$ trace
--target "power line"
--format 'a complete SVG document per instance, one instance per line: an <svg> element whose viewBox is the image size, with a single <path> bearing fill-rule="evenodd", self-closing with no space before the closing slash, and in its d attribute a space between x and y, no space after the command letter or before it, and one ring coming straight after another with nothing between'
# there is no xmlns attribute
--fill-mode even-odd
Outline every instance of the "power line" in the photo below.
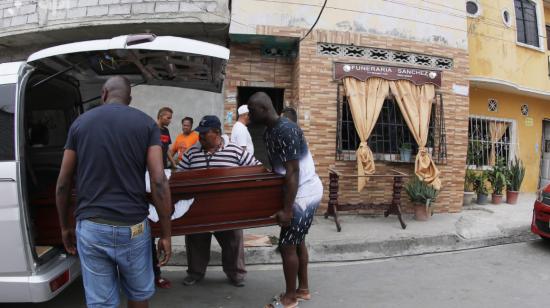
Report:
<svg viewBox="0 0 550 308"><path fill-rule="evenodd" d="M323 12L328 1L329 0L325 0L325 1L317 17L317 18L314 23L304 36L305 37L300 38L300 42L306 38L314 28L319 20Z"/></svg>
<svg viewBox="0 0 550 308"><path fill-rule="evenodd" d="M336 10L352 12L383 17L386 17L400 20L411 21L433 26L444 28L461 32L465 32L466 34L470 34L470 31L443 25L421 21L413 19L402 17L387 15L386 14L370 12L351 9L340 8L338 7L327 6L326 8ZM264 0L252 0L259 2L267 2L271 3L288 4L315 7L320 7L320 5L313 4L299 3L288 1ZM480 33L476 33L476 35L506 42L516 43L516 40L508 40L498 37ZM538 37L543 38L547 38L544 36L539 34ZM478 20L477 23L485 23L482 21Z"/></svg>
<svg viewBox="0 0 550 308"><path fill-rule="evenodd" d="M446 15L454 17L466 18L470 16L469 15L465 13L458 14L454 13L447 12L441 11L435 9L427 8L419 6L415 6L410 4L397 1L393 0L384 0L384 1L393 3L409 7L418 9ZM509 28L501 24L500 20L496 20L489 17L484 17L487 21L479 19L478 20L483 23L499 28L506 30ZM444 7L450 8L452 8L448 6ZM427 2L430 3L432 2Z"/></svg>

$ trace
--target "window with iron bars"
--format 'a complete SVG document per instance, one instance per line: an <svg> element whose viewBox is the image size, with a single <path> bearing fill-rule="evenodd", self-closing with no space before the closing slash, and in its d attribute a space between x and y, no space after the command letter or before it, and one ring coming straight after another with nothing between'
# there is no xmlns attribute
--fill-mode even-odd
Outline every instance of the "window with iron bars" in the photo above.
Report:
<svg viewBox="0 0 550 308"><path fill-rule="evenodd" d="M373 130L367 141L376 161L401 162L413 163L418 150L418 146L403 117L396 101L391 94L384 102L381 112ZM337 115L337 143L336 160L356 160L356 151L360 143L360 139L355 128L350 107L342 84L338 88ZM436 164L445 164L447 156L442 94L437 93L432 107L427 145L426 146ZM410 155L407 155L406 150L402 150L405 145L410 145Z"/></svg>
<svg viewBox="0 0 550 308"><path fill-rule="evenodd" d="M493 146L493 142L491 140L491 123L503 123L508 124L503 136L498 141L494 142L495 154L495 162L502 161L505 163L509 163L514 156L513 152L515 148L514 138L513 134L514 130L514 124L512 120L499 119L474 116L469 117L467 163L467 164L479 168L484 168L490 166L490 157Z"/></svg>

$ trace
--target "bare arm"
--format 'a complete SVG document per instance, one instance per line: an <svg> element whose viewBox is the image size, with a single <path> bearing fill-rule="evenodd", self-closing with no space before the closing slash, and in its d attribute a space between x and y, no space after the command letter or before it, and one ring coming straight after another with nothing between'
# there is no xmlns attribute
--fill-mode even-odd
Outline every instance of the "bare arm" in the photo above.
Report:
<svg viewBox="0 0 550 308"><path fill-rule="evenodd" d="M177 165L177 163L173 158L176 151L173 146L168 149L168 156L171 163L172 169L175 169Z"/></svg>
<svg viewBox="0 0 550 308"><path fill-rule="evenodd" d="M76 254L76 239L74 229L69 226L68 215L69 215L68 210L70 203L73 176L76 168L77 160L76 152L72 150L65 150L64 153L60 171L56 186L56 203L62 235L63 243L67 252L71 254Z"/></svg>
<svg viewBox="0 0 550 308"><path fill-rule="evenodd" d="M157 145L148 148L147 157L147 166L150 175L151 193L154 205L158 214L161 226L161 236L158 243L158 254L164 254L164 256L159 262L159 266L165 265L171 257L171 223L170 219L171 207L171 195L167 179L164 173L162 158L162 148Z"/></svg>
<svg viewBox="0 0 550 308"><path fill-rule="evenodd" d="M284 180L283 208L284 209L277 213L277 217L279 224L283 226L287 226L290 224L292 217L292 208L295 201L296 195L298 190L299 180L299 160L290 160L285 162L285 166L286 172Z"/></svg>
<svg viewBox="0 0 550 308"><path fill-rule="evenodd" d="M177 164L173 157L174 153L173 153L170 148L168 151L168 158L171 164L171 169L175 169L177 165Z"/></svg>

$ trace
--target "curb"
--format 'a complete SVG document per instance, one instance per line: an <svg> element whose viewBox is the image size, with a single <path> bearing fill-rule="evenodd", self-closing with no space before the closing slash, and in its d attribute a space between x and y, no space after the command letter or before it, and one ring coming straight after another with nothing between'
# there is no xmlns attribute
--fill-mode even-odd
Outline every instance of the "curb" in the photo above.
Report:
<svg viewBox="0 0 550 308"><path fill-rule="evenodd" d="M494 237L486 237L466 239L456 234L446 234L417 238L403 238L385 241L373 242L364 241L346 242L339 241L331 242L309 242L309 250L310 262L335 262L358 261L415 255L455 251L522 242L533 240L539 238L531 232L526 226L502 230L502 235ZM268 264L281 264L281 258L276 250L276 246L271 247L259 247L245 248L245 257L247 265ZM186 265L186 259L185 246L176 244L173 248L172 258L168 265L177 266ZM221 265L221 251L212 249L211 254L211 260L210 265Z"/></svg>

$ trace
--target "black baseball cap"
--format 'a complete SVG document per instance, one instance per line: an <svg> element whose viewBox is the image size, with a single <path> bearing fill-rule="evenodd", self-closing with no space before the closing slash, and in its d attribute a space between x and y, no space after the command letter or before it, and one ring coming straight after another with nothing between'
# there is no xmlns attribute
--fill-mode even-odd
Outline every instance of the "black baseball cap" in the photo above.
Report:
<svg viewBox="0 0 550 308"><path fill-rule="evenodd" d="M199 125L194 130L200 133L205 133L209 131L211 129L220 129L221 131L221 123L218 117L214 115L206 115L200 120Z"/></svg>

